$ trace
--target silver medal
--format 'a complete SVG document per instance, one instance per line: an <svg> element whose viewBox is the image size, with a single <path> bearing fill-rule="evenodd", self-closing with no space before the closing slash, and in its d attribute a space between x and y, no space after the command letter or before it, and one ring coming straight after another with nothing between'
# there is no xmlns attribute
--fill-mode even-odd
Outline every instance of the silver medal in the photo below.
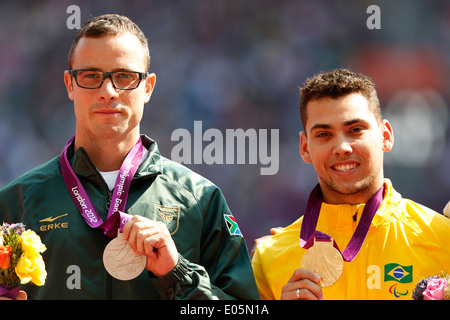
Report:
<svg viewBox="0 0 450 320"><path fill-rule="evenodd" d="M103 255L103 261L105 268L111 276L119 280L127 281L135 278L140 275L145 268L147 260L146 255L135 254L133 250L129 245L127 241L122 239L122 235L120 232L117 237L108 243L108 244L105 248Z"/></svg>

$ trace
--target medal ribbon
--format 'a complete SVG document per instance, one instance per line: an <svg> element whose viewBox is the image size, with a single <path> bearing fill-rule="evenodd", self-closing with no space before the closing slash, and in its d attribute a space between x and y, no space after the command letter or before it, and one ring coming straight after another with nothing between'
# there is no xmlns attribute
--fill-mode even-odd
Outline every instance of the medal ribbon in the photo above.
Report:
<svg viewBox="0 0 450 320"><path fill-rule="evenodd" d="M16 299L19 293L19 289L20 290L18 286L14 287L3 284L0 284L0 297L6 297L11 299L14 300Z"/></svg>
<svg viewBox="0 0 450 320"><path fill-rule="evenodd" d="M384 190L384 184L368 201L365 206L361 217L357 227L352 237L344 251L340 251L335 241L334 242L334 246L342 255L344 260L348 262L352 261L358 253L368 233L372 220L383 200ZM317 224L322 203L322 197L319 183L312 191L308 200L301 228L299 244L302 248L307 249L313 245L315 239L318 241L328 241L332 238L328 235L316 230Z"/></svg>
<svg viewBox="0 0 450 320"><path fill-rule="evenodd" d="M128 154L121 166L113 191L111 202L108 212L107 220L104 222L98 213L80 181L73 170L69 162L67 155L68 147L73 143L75 136L68 141L61 154L60 161L61 170L66 187L69 193L85 221L92 228L97 228L104 229L104 234L112 238L116 237L118 228L122 233L124 225L132 216L123 212L125 208L131 181L139 166L142 160L143 154L143 147L141 139L137 142Z"/></svg>

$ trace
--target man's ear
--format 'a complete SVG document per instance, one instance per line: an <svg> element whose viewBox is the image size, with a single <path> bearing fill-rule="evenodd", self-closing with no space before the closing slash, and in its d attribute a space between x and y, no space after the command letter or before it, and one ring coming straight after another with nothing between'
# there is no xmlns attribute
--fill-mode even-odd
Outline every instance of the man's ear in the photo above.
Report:
<svg viewBox="0 0 450 320"><path fill-rule="evenodd" d="M392 127L388 120L383 120L382 123L383 146L383 148L382 148L384 152L390 152L392 149L394 142L394 135Z"/></svg>
<svg viewBox="0 0 450 320"><path fill-rule="evenodd" d="M300 135L300 154L305 163L312 163L311 155L310 155L308 143L308 139L305 132L301 131L299 135Z"/></svg>
<svg viewBox="0 0 450 320"><path fill-rule="evenodd" d="M67 70L64 73L64 81L68 94L69 99L73 101L74 100L73 95L73 86L72 77Z"/></svg>
<svg viewBox="0 0 450 320"><path fill-rule="evenodd" d="M156 76L154 73L150 73L152 74L149 74L145 81L145 103L147 103L149 101L155 86L156 82Z"/></svg>

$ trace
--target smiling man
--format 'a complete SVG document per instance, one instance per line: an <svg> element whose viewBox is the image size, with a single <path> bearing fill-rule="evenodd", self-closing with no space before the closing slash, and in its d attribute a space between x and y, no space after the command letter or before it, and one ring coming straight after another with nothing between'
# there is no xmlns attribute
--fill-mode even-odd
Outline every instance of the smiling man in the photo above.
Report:
<svg viewBox="0 0 450 320"><path fill-rule="evenodd" d="M325 202L333 204L337 204L343 202L351 204L365 203L372 194L383 185L383 152L389 152L393 144L393 131L388 121L379 119L379 113L370 112L368 100L360 93L354 92L337 98L325 97L309 102L308 115L309 120L307 133L301 131L301 154L304 161L313 164L317 174Z"/></svg>
<svg viewBox="0 0 450 320"><path fill-rule="evenodd" d="M393 130L389 122L381 117L380 107L374 85L368 77L343 69L339 69L317 75L307 80L301 90L300 114L304 131L300 133L300 153L304 161L313 165L318 177L318 184L311 193L303 216L286 228L261 242L255 250L252 263L261 299L396 299L403 298L410 299L416 283L423 278L448 270L450 263L450 220L432 210L406 199L394 190L391 181L385 178L383 172L383 155L392 149L394 140Z"/></svg>
<svg viewBox="0 0 450 320"><path fill-rule="evenodd" d="M47 249L43 257L47 268L48 276L44 287L28 286L22 287L31 299L259 299L245 242L241 233L230 230L228 220L232 215L220 189L209 181L183 166L160 155L156 142L139 131L145 103L149 102L157 77L149 72L150 58L147 40L136 24L126 17L113 14L96 17L85 23L76 35L69 53L69 69L63 75L69 98L73 101L76 120L75 136L70 139L59 156L21 176L0 191L0 211L3 222L21 222L39 234Z"/></svg>

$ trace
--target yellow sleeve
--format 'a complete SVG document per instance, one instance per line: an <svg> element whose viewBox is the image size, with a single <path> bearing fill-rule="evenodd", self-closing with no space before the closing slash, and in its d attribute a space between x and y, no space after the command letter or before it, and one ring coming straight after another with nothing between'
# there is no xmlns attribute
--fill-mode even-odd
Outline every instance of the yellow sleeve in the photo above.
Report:
<svg viewBox="0 0 450 320"><path fill-rule="evenodd" d="M265 276L264 268L261 250L262 245L260 244L255 250L253 257L251 262L259 294L261 300L275 300L275 298Z"/></svg>

